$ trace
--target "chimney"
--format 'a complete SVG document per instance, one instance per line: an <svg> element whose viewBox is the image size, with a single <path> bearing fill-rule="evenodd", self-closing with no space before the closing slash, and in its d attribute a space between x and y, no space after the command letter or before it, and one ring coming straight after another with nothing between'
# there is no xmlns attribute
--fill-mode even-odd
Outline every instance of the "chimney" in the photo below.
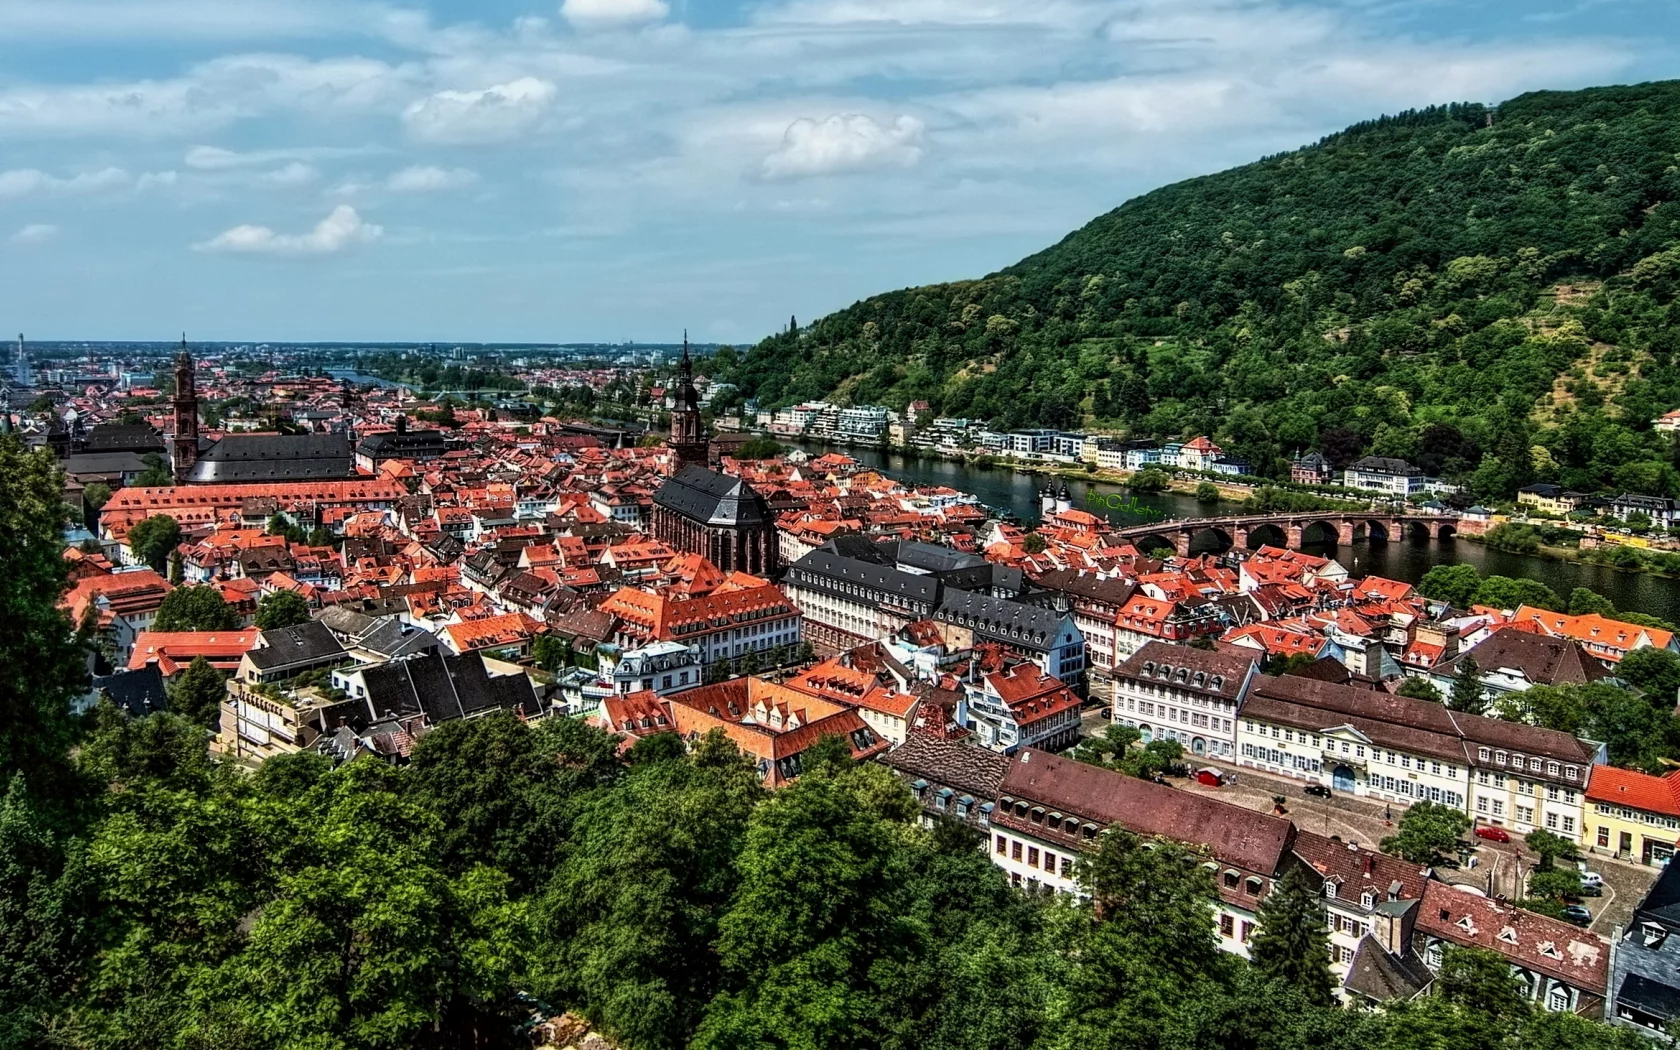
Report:
<svg viewBox="0 0 1680 1050"><path fill-rule="evenodd" d="M1373 857L1368 853L1363 856L1363 873L1368 876L1372 873L1373 867Z"/></svg>

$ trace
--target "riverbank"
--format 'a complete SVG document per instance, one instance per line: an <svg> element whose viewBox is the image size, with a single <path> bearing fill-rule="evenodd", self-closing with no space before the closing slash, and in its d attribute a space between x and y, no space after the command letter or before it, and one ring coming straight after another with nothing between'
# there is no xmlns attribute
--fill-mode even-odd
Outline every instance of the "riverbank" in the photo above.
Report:
<svg viewBox="0 0 1680 1050"><path fill-rule="evenodd" d="M1587 556L1580 548L1543 544L1534 550L1511 550L1505 547L1488 544L1483 535L1463 534L1460 539L1496 551L1518 557L1529 557L1594 567L1630 575L1639 575L1668 580L1680 579L1680 571L1674 571L1653 565L1648 559L1648 553L1674 554L1674 552L1648 552L1639 548L1626 547L1641 558L1638 564L1619 564L1611 560Z"/></svg>

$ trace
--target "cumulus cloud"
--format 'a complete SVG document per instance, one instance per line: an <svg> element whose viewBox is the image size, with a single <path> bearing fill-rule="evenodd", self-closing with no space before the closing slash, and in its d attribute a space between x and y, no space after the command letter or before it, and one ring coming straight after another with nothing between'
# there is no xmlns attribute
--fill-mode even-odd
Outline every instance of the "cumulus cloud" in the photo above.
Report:
<svg viewBox="0 0 1680 1050"><path fill-rule="evenodd" d="M663 0L564 0L561 6L561 14L574 28L590 31L625 28L663 20L669 12L669 5Z"/></svg>
<svg viewBox="0 0 1680 1050"><path fill-rule="evenodd" d="M773 179L796 178L888 167L911 167L919 163L923 152L921 144L924 127L921 121L908 115L899 115L887 126L866 115L852 113L833 115L819 122L808 118L797 120L786 129L780 146L763 160L763 175Z"/></svg>
<svg viewBox="0 0 1680 1050"><path fill-rule="evenodd" d="M26 245L39 244L54 239L60 230L56 225L43 223L32 223L22 227L11 236L10 242L19 245Z"/></svg>
<svg viewBox="0 0 1680 1050"><path fill-rule="evenodd" d="M444 90L411 104L403 113L404 124L413 136L426 141L455 144L500 142L512 139L532 129L548 114L557 96L557 88L553 83L533 77L524 77L510 82L475 91Z"/></svg>
<svg viewBox="0 0 1680 1050"><path fill-rule="evenodd" d="M463 168L445 169L433 166L412 166L393 173L386 182L386 188L395 192L435 192L465 188L476 183L479 177L476 172Z"/></svg>
<svg viewBox="0 0 1680 1050"><path fill-rule="evenodd" d="M376 241L383 236L383 227L365 222L352 206L339 205L309 232L301 234L283 234L265 226L247 224L234 227L194 247L203 251L250 254L293 255L319 255L336 253L355 246Z"/></svg>

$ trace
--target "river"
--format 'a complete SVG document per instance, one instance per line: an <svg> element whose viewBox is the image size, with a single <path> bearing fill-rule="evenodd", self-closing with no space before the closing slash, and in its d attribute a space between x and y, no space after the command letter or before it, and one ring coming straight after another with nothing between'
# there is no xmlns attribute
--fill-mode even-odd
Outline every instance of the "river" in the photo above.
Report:
<svg viewBox="0 0 1680 1050"><path fill-rule="evenodd" d="M1648 613L1672 622L1680 622L1680 581L1639 573L1622 572L1608 567L1502 552L1468 540L1431 541L1425 538L1408 538L1392 542L1361 541L1349 548L1330 544L1309 544L1306 551L1335 558L1357 576L1374 575L1415 583L1435 564L1469 563L1483 573L1535 579L1566 598L1574 587L1585 586L1609 598L1618 608ZM905 455L864 448L835 448L818 443L799 442L808 452L840 451L887 475L912 484L945 486L976 495L987 507L1012 511L1024 520L1039 519L1038 492L1047 479L1002 467L985 469L942 458ZM1119 485L1067 480L1075 508L1085 506L1087 490L1124 495L1133 511L1104 511L1116 523L1141 524L1153 519L1194 517L1237 512L1235 503L1204 504L1184 494L1133 495Z"/></svg>

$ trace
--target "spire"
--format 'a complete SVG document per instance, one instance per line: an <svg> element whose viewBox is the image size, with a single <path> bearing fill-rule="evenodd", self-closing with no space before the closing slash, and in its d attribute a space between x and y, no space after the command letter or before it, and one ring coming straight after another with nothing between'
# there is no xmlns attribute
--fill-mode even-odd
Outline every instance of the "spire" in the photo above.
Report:
<svg viewBox="0 0 1680 1050"><path fill-rule="evenodd" d="M685 374L692 375L692 362L690 354L688 336L685 328L683 334L683 353L681 366Z"/></svg>

